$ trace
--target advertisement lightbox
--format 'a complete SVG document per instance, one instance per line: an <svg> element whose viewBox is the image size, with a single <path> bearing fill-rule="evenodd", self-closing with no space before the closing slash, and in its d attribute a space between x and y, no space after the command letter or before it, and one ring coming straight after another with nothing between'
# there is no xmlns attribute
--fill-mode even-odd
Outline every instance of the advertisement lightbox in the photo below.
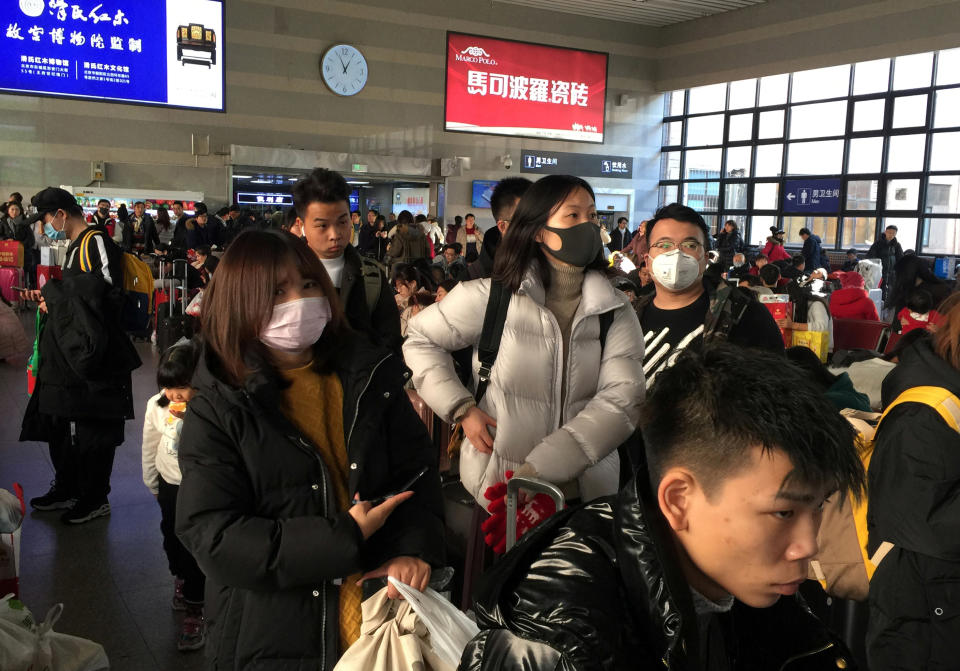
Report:
<svg viewBox="0 0 960 671"><path fill-rule="evenodd" d="M445 130L452 131L598 143L603 143L608 54L449 32L447 41L445 115Z"/></svg>
<svg viewBox="0 0 960 671"><path fill-rule="evenodd" d="M0 5L0 92L77 98L183 108L224 111L224 6L220 0L55 0L10 0Z"/></svg>

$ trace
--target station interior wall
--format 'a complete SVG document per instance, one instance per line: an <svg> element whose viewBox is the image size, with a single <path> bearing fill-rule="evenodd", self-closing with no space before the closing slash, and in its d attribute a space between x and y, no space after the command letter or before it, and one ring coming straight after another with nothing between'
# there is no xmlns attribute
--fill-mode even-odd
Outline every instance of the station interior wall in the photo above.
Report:
<svg viewBox="0 0 960 671"><path fill-rule="evenodd" d="M107 187L199 190L215 205L227 201L229 145L233 144L428 158L470 157L470 169L447 180L446 216L471 211L471 184L474 179L496 179L519 172L520 148L633 156L634 180L590 179L594 187L635 188L633 220L647 217L657 206L663 102L661 92L683 87L960 45L960 0L770 0L765 4L660 29L490 1L414 0L399 5L392 0L231 0L226 10L226 114L28 96L0 95L0 194L18 190L28 195L48 184L90 185L90 160L107 162ZM605 144L601 145L443 132L445 34L448 30L609 52L609 66ZM318 61L325 48L340 41L356 45L368 60L370 75L366 88L356 97L342 98L329 92L319 78ZM210 155L195 157L191 154L191 134L210 135ZM481 227L493 224L489 211L476 211ZM505 172L499 157L510 153L514 169Z"/></svg>

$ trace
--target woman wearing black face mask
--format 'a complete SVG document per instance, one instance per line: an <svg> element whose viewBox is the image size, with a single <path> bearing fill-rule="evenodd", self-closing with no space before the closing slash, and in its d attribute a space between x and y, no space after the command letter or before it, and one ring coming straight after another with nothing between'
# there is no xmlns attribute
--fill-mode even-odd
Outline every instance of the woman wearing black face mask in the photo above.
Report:
<svg viewBox="0 0 960 671"><path fill-rule="evenodd" d="M593 191L583 179L555 174L540 179L522 197L497 253L492 279L459 284L440 302L411 319L403 355L414 373L415 385L429 405L444 418L462 421L465 437L461 451L460 471L463 484L482 506L488 507L487 489L505 480L507 471L536 476L560 485L570 499L588 500L617 491L619 466L616 448L634 432L644 391L642 364L643 343L639 323L624 296L614 291L601 269L605 267ZM478 345L492 283L502 284L509 301L502 338L486 392L478 404L458 379L450 352Z"/></svg>

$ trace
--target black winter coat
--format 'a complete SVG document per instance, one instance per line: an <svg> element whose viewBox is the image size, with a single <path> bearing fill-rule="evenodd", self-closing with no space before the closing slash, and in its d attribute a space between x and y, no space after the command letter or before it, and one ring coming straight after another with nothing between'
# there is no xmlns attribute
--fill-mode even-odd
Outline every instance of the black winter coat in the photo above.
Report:
<svg viewBox="0 0 960 671"><path fill-rule="evenodd" d="M811 273L818 268L823 267L829 271L829 264L823 265L824 257L822 249L822 242L819 236L812 234L806 238L803 244L802 251L805 261L805 272Z"/></svg>
<svg viewBox="0 0 960 671"><path fill-rule="evenodd" d="M394 491L425 465L430 471L413 487L416 496L396 509L382 528L365 542L351 515L337 509L329 473L317 450L282 414L281 381L264 372L252 374L241 389L227 385L217 375L217 359L208 350L193 381L198 390L187 410L179 450L182 479L178 497L176 530L207 577L206 609L211 631L206 646L214 670L332 669L338 656L338 590L335 580L381 566L387 559L405 555L418 557L435 567L443 564L443 510L436 454L425 428L403 391L404 371L400 358L368 344L356 333L333 363L343 385L343 416L350 467L348 489L368 500Z"/></svg>
<svg viewBox="0 0 960 671"><path fill-rule="evenodd" d="M72 420L83 419L132 419L134 415L132 393L131 372L142 364L139 356L123 329L119 318L122 295L95 273L79 273L46 283L42 291L49 312L44 319L39 345L40 363L37 375L37 386L24 415L21 440L47 440L45 417L54 416Z"/></svg>
<svg viewBox="0 0 960 671"><path fill-rule="evenodd" d="M148 214L144 214L141 223L141 233L139 237L134 233L134 218L132 215L122 226L122 247L125 252L132 253L137 244L143 244L145 253L152 253L160 243L158 231L154 219Z"/></svg>
<svg viewBox="0 0 960 671"><path fill-rule="evenodd" d="M344 251L345 263L339 294L348 322L353 329L363 332L373 341L389 348L399 354L402 343L399 312L390 284L380 266L370 259L362 258L354 246L348 244ZM379 293L371 313L366 294L367 289L364 272L379 274Z"/></svg>
<svg viewBox="0 0 960 671"><path fill-rule="evenodd" d="M720 255L721 267L727 267L732 264L733 256L737 253L743 251L743 240L738 229L728 233L725 229L717 235L716 239L717 245L716 249Z"/></svg>
<svg viewBox="0 0 960 671"><path fill-rule="evenodd" d="M897 546L884 558L870 584L870 621L867 636L868 656L871 670L916 669L935 671L960 668L960 482L960 434L952 430L934 409L921 404L909 403L894 408L881 425L875 440L875 448L868 472L870 500L868 511L869 550L872 555L881 542L889 541ZM900 364L883 380L882 402L885 407L904 391L915 386L941 386L960 397L960 373L935 354L927 337L901 353Z"/></svg>
<svg viewBox="0 0 960 671"><path fill-rule="evenodd" d="M646 485L645 470L616 496L606 497L554 516L529 535L481 580L475 606L481 633L469 643L461 659L460 671L561 671L663 669L700 669L698 633L690 589L682 575L666 525ZM721 626L731 633L726 643L733 670L822 670L853 667L852 657L796 597L782 597L773 607L755 610L737 602L731 612L721 617Z"/></svg>
<svg viewBox="0 0 960 671"><path fill-rule="evenodd" d="M621 251L628 245L629 245L633 235L628 229L620 230L618 225L610 233L611 241L607 246L610 251Z"/></svg>

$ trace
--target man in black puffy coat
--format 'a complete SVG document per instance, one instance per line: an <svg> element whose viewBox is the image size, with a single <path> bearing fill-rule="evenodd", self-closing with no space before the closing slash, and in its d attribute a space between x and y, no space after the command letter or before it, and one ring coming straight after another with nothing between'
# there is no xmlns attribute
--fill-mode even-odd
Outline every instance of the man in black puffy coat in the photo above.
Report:
<svg viewBox="0 0 960 671"><path fill-rule="evenodd" d="M647 456L639 458L635 478L618 494L558 513L529 535L482 580L475 603L481 633L468 644L459 666L463 671L610 669L800 670L850 668L855 665L846 649L811 613L796 595L816 551L823 503L832 492L863 488L864 472L853 443L853 430L802 374L773 355L723 344L687 351L657 379L640 418ZM764 372L777 368L774 379Z"/></svg>
<svg viewBox="0 0 960 671"><path fill-rule="evenodd" d="M869 470L870 505L868 509L869 553L879 565L869 585L870 619L866 639L870 671L891 671L905 669L943 670L960 668L960 489L960 435L933 406L910 401L892 408L878 429ZM900 353L898 366L885 378L882 387L883 407L889 407L903 392L920 387L940 387L960 397L960 373L956 329L960 316L956 308L947 311L935 337L923 337ZM960 409L953 398L943 403L955 421L960 420ZM884 542L894 545L879 561L877 554Z"/></svg>
<svg viewBox="0 0 960 671"><path fill-rule="evenodd" d="M142 364L120 321L123 299L122 253L102 226L88 226L77 200L63 189L48 187L34 196L31 203L38 209L33 221L41 221L49 238L71 240L63 265L63 280L50 280L41 291L27 292L44 315L39 335L37 385L25 411L20 441L47 441L56 476L48 493L30 499L32 508L42 511L64 510L61 521L77 525L111 513L108 498L115 449L124 441L124 421L133 417L131 372Z"/></svg>

